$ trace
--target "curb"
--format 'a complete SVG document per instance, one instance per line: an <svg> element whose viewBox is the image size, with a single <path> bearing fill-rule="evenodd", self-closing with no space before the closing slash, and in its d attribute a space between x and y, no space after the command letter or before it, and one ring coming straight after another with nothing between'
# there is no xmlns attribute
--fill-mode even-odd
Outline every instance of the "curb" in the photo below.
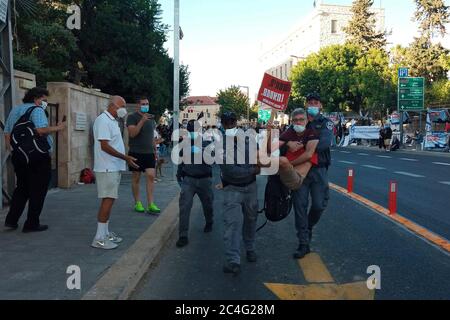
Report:
<svg viewBox="0 0 450 320"><path fill-rule="evenodd" d="M178 227L178 204L179 196L176 196L169 204L160 216L125 253L116 263L111 266L108 270L87 293L83 296L81 300L128 300L143 277L147 272L151 264L155 262L157 258L166 244Z"/></svg>

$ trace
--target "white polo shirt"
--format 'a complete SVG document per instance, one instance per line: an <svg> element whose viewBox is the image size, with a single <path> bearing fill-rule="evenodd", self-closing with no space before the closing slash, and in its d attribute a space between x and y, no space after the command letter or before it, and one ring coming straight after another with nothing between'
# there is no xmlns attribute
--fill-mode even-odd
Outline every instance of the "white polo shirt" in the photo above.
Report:
<svg viewBox="0 0 450 320"><path fill-rule="evenodd" d="M94 172L111 172L126 171L126 161L112 156L102 150L100 140L104 140L109 141L109 145L120 153L125 154L125 147L119 125L118 121L107 111L105 111L100 115L98 116L94 123L94 128L93 126L95 144L94 142Z"/></svg>

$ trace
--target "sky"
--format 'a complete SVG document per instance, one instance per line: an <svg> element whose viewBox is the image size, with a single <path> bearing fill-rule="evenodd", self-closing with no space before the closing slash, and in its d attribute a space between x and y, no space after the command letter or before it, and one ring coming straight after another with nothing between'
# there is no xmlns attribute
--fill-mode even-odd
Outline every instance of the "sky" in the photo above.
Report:
<svg viewBox="0 0 450 320"><path fill-rule="evenodd" d="M265 47L270 47L276 44L277 39L281 40L313 10L313 0L180 0L180 23L185 36L180 45L180 62L189 66L190 74L190 96L216 96L219 90L225 89L233 85L250 86L250 96L253 100L259 89L264 72L259 63L259 59ZM393 44L409 45L417 31L417 25L413 20L415 5L413 0L375 0L374 5L379 7L380 5L386 9L386 28L394 33L387 40ZM174 0L159 0L162 11L162 22L171 26L172 31L174 20ZM351 5L352 0L325 0L324 3L335 4ZM173 38L171 32L166 44L169 54L173 57ZM448 35L444 45L450 49L450 39ZM450 6L450 0L446 0L446 4Z"/></svg>

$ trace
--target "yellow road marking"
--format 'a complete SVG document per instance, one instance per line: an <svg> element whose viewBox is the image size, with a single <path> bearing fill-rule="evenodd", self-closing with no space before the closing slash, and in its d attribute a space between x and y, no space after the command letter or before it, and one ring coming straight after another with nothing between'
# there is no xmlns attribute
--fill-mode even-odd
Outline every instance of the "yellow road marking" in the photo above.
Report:
<svg viewBox="0 0 450 320"><path fill-rule="evenodd" d="M353 193L349 193L346 189L331 183L330 184L330 188L350 198L363 204L376 211L386 216L392 220L404 226L416 234L441 248L446 251L450 253L450 242L443 238L435 234L423 227L409 220L398 214L394 215L390 215L390 213L388 209L369 200L359 195Z"/></svg>
<svg viewBox="0 0 450 320"><path fill-rule="evenodd" d="M335 282L319 255L315 253L313 253L306 256L305 258L298 261L306 280L310 283L333 283Z"/></svg>
<svg viewBox="0 0 450 320"><path fill-rule="evenodd" d="M366 281L342 285L332 284L295 285L273 284L266 284L266 287L272 291L279 299L291 301L306 300L374 300L375 291L367 289Z"/></svg>
<svg viewBox="0 0 450 320"><path fill-rule="evenodd" d="M265 283L265 286L275 294L280 300L374 300L376 291L368 289L366 282L358 282L341 285L336 284L332 276L323 262L319 255L315 253L311 253L304 258L298 261L299 265L303 272L306 280L311 285L299 285L285 284Z"/></svg>

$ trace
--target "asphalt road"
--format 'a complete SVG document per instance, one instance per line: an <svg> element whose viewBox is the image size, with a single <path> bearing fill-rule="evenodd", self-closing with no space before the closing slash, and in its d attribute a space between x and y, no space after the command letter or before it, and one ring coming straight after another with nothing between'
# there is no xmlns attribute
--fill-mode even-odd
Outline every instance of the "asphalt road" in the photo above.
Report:
<svg viewBox="0 0 450 320"><path fill-rule="evenodd" d="M345 284L357 281L364 281L368 278L367 267L374 265L379 266L381 271L381 290L376 290L375 299L450 299L450 282L447 277L450 266L450 256L437 249L384 217L332 190L329 208L316 229L311 249L318 254L337 284ZM223 258L221 192L217 191L215 201L216 220L214 232L210 234L202 234L204 223L199 202L195 202L191 218L190 243L188 247L181 249L176 248L173 240L163 254L159 263L151 268L143 280L132 298L140 300L272 300L278 297L266 287L265 283L308 285L307 279L298 262L291 257L297 246L294 227L294 218L292 214L285 220L279 223L272 223L257 234L257 251L260 259L255 265L245 262L243 250L242 272L238 277L222 274ZM262 200L265 183L264 178L259 178L258 183L260 204ZM336 176L338 171L338 165L331 175ZM262 215L259 223L265 222Z"/></svg>
<svg viewBox="0 0 450 320"><path fill-rule="evenodd" d="M340 148L332 151L333 165L330 169L330 182L343 187L347 187L348 168L353 168L355 172L354 185L354 192L367 198L372 201L388 208L388 197L389 183L392 179L398 182L398 212L405 217L439 235L450 240L450 157L430 154L416 153L388 153L374 149L365 150L348 148Z"/></svg>

